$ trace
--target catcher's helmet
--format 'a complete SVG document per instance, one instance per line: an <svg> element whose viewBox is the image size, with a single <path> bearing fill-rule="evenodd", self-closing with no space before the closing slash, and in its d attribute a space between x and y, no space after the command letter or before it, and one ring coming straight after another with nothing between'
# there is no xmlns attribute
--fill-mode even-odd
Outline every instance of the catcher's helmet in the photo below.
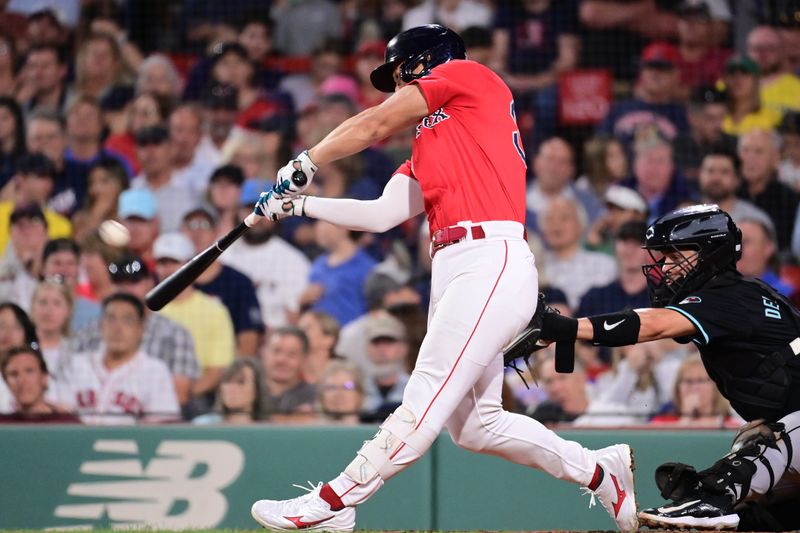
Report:
<svg viewBox="0 0 800 533"><path fill-rule="evenodd" d="M403 63L400 72L401 79L407 83L428 75L433 68L454 59L466 59L466 54L464 42L459 35L449 28L436 24L430 24L409 29L398 34L388 43L385 54L385 63L372 71L370 78L373 85L382 92L394 92L396 86L393 77L393 73L398 63ZM412 72L420 65L424 66L422 71L416 74Z"/></svg>
<svg viewBox="0 0 800 533"><path fill-rule="evenodd" d="M715 205L696 205L673 211L659 218L646 230L644 247L650 252L653 262L642 267L647 280L651 301L654 307L662 307L678 302L723 271L734 270L737 261L741 256L741 232L728 214ZM681 254L681 259L669 259L665 255L680 251L694 251L692 255Z"/></svg>

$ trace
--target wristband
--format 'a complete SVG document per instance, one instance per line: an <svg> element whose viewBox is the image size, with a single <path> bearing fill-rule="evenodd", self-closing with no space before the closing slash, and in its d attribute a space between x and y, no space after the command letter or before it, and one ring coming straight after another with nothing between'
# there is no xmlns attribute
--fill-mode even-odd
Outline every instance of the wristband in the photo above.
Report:
<svg viewBox="0 0 800 533"><path fill-rule="evenodd" d="M560 342L574 343L577 338L578 324L578 320L574 318L563 316L554 312L545 312L542 318L541 338L545 340Z"/></svg>
<svg viewBox="0 0 800 533"><path fill-rule="evenodd" d="M640 317L634 310L631 310L621 312L597 315L588 318L593 327L593 333L592 344L610 347L626 346L638 343L640 328Z"/></svg>

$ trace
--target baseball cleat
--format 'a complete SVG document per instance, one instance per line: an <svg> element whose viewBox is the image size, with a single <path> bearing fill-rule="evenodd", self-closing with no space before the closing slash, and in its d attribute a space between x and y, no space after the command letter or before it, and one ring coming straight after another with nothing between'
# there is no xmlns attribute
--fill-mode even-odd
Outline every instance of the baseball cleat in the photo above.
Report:
<svg viewBox="0 0 800 533"><path fill-rule="evenodd" d="M603 471L603 477L599 485L594 491L584 487L585 494L591 494L590 507L595 506L595 498L597 498L615 522L619 530L625 532L638 530L637 507L634 486L634 462L632 449L627 444L618 444L597 451L597 462Z"/></svg>
<svg viewBox="0 0 800 533"><path fill-rule="evenodd" d="M254 503L251 509L251 515L260 525L269 530L279 531L302 530L343 531L348 532L353 531L355 524L355 507L345 507L338 511L331 510L329 504L320 497L321 482L315 486L309 482L311 489L297 485L305 490L309 490L308 494L288 500L261 500Z"/></svg>
<svg viewBox="0 0 800 533"><path fill-rule="evenodd" d="M713 530L736 529L740 520L738 514L734 511L732 503L727 495L706 494L696 493L691 497L659 507L646 509L639 513L641 523L651 528L666 529L694 529Z"/></svg>

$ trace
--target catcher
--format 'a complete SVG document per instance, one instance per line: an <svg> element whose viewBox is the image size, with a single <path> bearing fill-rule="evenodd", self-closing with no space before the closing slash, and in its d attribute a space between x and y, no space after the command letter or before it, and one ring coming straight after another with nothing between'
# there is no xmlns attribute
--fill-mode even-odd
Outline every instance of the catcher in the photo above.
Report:
<svg viewBox="0 0 800 533"><path fill-rule="evenodd" d="M504 353L507 364L519 357L527 358L535 349L556 341L559 368L568 370L575 354L570 352L576 340L589 341L596 345L621 346L666 338L697 345L709 375L734 408L749 423L741 429L730 452L706 470L698 471L688 465L668 462L657 469L656 480L663 496L674 501L664 506L650 508L639 512L640 524L658 528L741 529L783 530L800 528L800 513L796 513L797 492L785 490L796 480L800 466L800 344L800 311L763 281L743 277L735 268L741 253L741 233L728 214L715 205L698 205L677 210L662 217L647 229L645 246L653 260L642 268L647 280L653 308L632 310L577 319L564 317L540 305L530 325Z"/></svg>

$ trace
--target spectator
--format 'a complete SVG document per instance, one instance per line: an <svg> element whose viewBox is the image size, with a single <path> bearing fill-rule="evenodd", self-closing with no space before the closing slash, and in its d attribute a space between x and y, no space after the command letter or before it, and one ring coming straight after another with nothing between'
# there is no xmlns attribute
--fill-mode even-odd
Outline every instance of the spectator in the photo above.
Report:
<svg viewBox="0 0 800 533"><path fill-rule="evenodd" d="M374 87L370 80L370 73L384 62L384 54L386 46L386 42L379 40L365 42L358 46L355 56L356 60L355 65L355 72L359 90L359 94L357 102L361 110L378 105L386 99L387 95ZM468 51L469 57L474 58Z"/></svg>
<svg viewBox="0 0 800 533"><path fill-rule="evenodd" d="M294 247L278 236L280 229L280 223L264 219L248 231L222 255L221 261L247 275L257 288L257 295L266 327L270 329L294 323L299 315L299 298L308 285L310 266L308 259ZM241 220L253 211L253 207L258 199L261 191L257 183L246 183L241 193L237 219Z"/></svg>
<svg viewBox="0 0 800 533"><path fill-rule="evenodd" d="M318 385L319 392L318 401L323 421L333 422L339 425L354 425L359 422L365 398L364 381L359 368L353 363L342 361L332 361L325 369Z"/></svg>
<svg viewBox="0 0 800 533"><path fill-rule="evenodd" d="M58 369L60 361L68 359L69 346L70 324L73 307L73 298L71 289L59 280L45 280L39 284L34 292L31 304L30 317L36 328L36 333L39 340L39 348L47 363L48 368Z"/></svg>
<svg viewBox="0 0 800 533"><path fill-rule="evenodd" d="M684 106L676 102L679 85L679 75L676 67L679 59L678 52L671 44L656 42L647 46L642 53L640 64L640 76L633 99L613 103L608 114L596 129L598 133L616 136L628 150L637 139L653 131L663 138L671 141L680 135L688 133L689 127Z"/></svg>
<svg viewBox="0 0 800 533"><path fill-rule="evenodd" d="M10 11L22 12L28 15L26 23L25 40L33 46L46 43L56 43L60 45L64 45L69 35L68 29L62 24L62 20L68 20L73 22L73 26L78 14L74 5L68 10L69 14L61 9L54 9L56 2L50 2L43 4L39 2L28 2L24 0L12 0L7 7Z"/></svg>
<svg viewBox="0 0 800 533"><path fill-rule="evenodd" d="M777 29L771 26L761 25L752 29L747 36L747 53L756 63L760 72L759 84L761 101L765 107L776 111L779 115L788 110L796 111L800 110L800 79L793 73L786 70L786 45Z"/></svg>
<svg viewBox="0 0 800 533"><path fill-rule="evenodd" d="M49 388L49 373L47 364L41 353L35 348L28 345L14 347L0 359L0 368L4 380L12 395L16 409L10 414L0 414L0 424L9 423L15 424L24 423L80 423L79 419L59 406L48 402L45 396Z"/></svg>
<svg viewBox="0 0 800 533"><path fill-rule="evenodd" d="M225 235L239 222L238 217L241 193L245 178L241 169L234 165L224 165L215 169L211 175L207 192L207 199L210 205L218 214L217 238Z"/></svg>
<svg viewBox="0 0 800 533"><path fill-rule="evenodd" d="M674 424L682 426L709 427L736 427L740 424L730 413L730 406L709 376L699 354L692 354L684 359L679 368L673 391L673 399L671 412L653 417L650 421L655 424Z"/></svg>
<svg viewBox="0 0 800 533"><path fill-rule="evenodd" d="M143 93L138 95L132 100L126 121L125 130L121 132L114 132L106 139L105 146L108 150L121 157L130 169L132 174L138 174L140 167L136 144L136 137L143 129L153 126L164 124L170 114L171 106L170 102L153 94Z"/></svg>
<svg viewBox="0 0 800 533"><path fill-rule="evenodd" d="M141 350L145 317L144 304L133 295L120 293L110 296L103 301L103 311L100 326L103 344L100 350L70 359L59 382L59 400L77 412L84 423L107 425L134 424L141 420L147 422L159 422L177 419L179 415L179 406L169 371L164 363Z"/></svg>
<svg viewBox="0 0 800 533"><path fill-rule="evenodd" d="M0 363L4 358L7 352L13 348L25 345L38 347L38 339L36 335L35 327L26 313L18 304L3 300L0 304ZM8 413L13 411L13 399L11 393L4 382L0 382L0 413Z"/></svg>
<svg viewBox="0 0 800 533"><path fill-rule="evenodd" d="M133 253L141 257L150 268L154 268L155 262L153 255L153 245L160 232L160 223L157 212L157 200L151 191L144 189L132 189L124 191L119 195L118 210L118 217L129 232L130 238L127 248Z"/></svg>
<svg viewBox="0 0 800 533"><path fill-rule="evenodd" d="M4 254L0 258L0 292L4 299L15 303L25 310L29 309L30 302L40 274L43 252L47 239L47 224L45 216L40 207L34 204L16 206L10 217L10 245L6 247Z"/></svg>
<svg viewBox="0 0 800 533"><path fill-rule="evenodd" d="M696 181L702 159L708 152L723 150L735 153L736 138L723 132L723 123L726 113L726 92L710 86L700 86L692 93L688 106L688 118L691 129L688 134L678 136L673 144L675 163L678 169L692 181Z"/></svg>
<svg viewBox="0 0 800 533"><path fill-rule="evenodd" d="M136 44L144 40L139 36L129 39L126 27L134 29L136 25L131 20L136 16L129 13L123 13L123 7L115 2L101 1L85 5L81 10L81 24L77 31L79 43L98 33L108 35L117 43L125 75L137 72L144 58ZM148 31L158 32L158 26L148 26Z"/></svg>
<svg viewBox="0 0 800 533"><path fill-rule="evenodd" d="M460 34L464 43L467 57L483 65L491 68L494 66L493 33L491 28L476 26L470 26L461 31Z"/></svg>
<svg viewBox="0 0 800 533"><path fill-rule="evenodd" d="M90 166L88 176L88 189L85 204L72 216L74 236L77 240L84 238L93 231L104 221L110 219L118 219L118 208L120 195L128 188L128 173L118 159L102 157L96 161Z"/></svg>
<svg viewBox="0 0 800 533"><path fill-rule="evenodd" d="M779 250L784 250L789 246L793 227L795 213L798 205L798 197L796 193L777 179L777 169L780 162L778 144L778 140L774 134L763 130L754 130L741 136L738 145L738 154L742 164L741 170L743 182L738 192L739 197L751 202L768 214L772 219L776 232Z"/></svg>
<svg viewBox="0 0 800 533"><path fill-rule="evenodd" d="M144 331L141 343L142 350L165 363L170 371L178 400L182 406L186 406L191 396L191 385L193 380L199 377L199 367L195 351L194 342L188 330L175 322L159 314L145 309ZM131 294L143 302L146 294L154 287L154 281L151 271L140 257L126 256L108 266L116 292ZM77 331L72 339L72 353L85 353L99 350L102 342L99 320Z"/></svg>
<svg viewBox="0 0 800 533"><path fill-rule="evenodd" d="M66 82L68 68L65 50L61 47L53 43L34 45L28 50L21 76L27 86L21 87L22 93L31 97L20 103L27 114L40 106L60 113L65 110L66 104L70 97L70 91Z"/></svg>
<svg viewBox="0 0 800 533"><path fill-rule="evenodd" d="M256 66L255 81L257 86L270 90L276 88L277 84L282 76L281 72L267 68L265 63L274 55L273 42L273 27L272 22L269 18L258 13L252 13L250 17L244 18L239 30L238 41L245 49L251 62Z"/></svg>
<svg viewBox="0 0 800 533"><path fill-rule="evenodd" d="M683 176L674 168L674 152L670 144L656 136L649 138L643 138L636 142L634 149L633 179L626 180L623 184L634 187L647 201L649 214L651 221L676 208L680 202L692 199L693 194Z"/></svg>
<svg viewBox="0 0 800 533"><path fill-rule="evenodd" d="M766 225L762 219L749 219L745 218L735 221L742 234L742 254L736 265L737 270L744 276L761 279L783 295L790 297L796 290L779 276L778 272L779 264L774 229L771 225Z"/></svg>
<svg viewBox="0 0 800 533"><path fill-rule="evenodd" d="M308 339L300 329L288 326L282 326L271 331L267 340L261 350L260 357L265 370L265 375L268 393L267 400L267 414L272 419L277 415L298 415L311 413L316 396L316 388L303 380L302 371L309 348Z"/></svg>
<svg viewBox="0 0 800 533"><path fill-rule="evenodd" d="M366 380L363 410L371 422L382 421L401 404L405 387L410 377L406 367L406 360L408 353L406 330L402 322L385 312L370 317L365 326L367 343L367 355L371 364L371 376Z"/></svg>
<svg viewBox="0 0 800 533"><path fill-rule="evenodd" d="M20 106L12 97L0 96L0 197L5 196L4 190L15 172L17 159L25 153L26 147L25 125ZM0 37L0 48L2 46Z"/></svg>
<svg viewBox="0 0 800 533"><path fill-rule="evenodd" d="M87 190L86 181L88 169L85 165L66 159L65 154L67 144L63 121L57 113L46 110L37 110L28 117L27 128L27 150L31 153L42 152L55 166L56 171L55 180L55 186L48 206L61 214L70 215L83 205Z"/></svg>
<svg viewBox="0 0 800 533"><path fill-rule="evenodd" d="M660 411L661 407L669 403L681 360L687 355L686 350L669 339L623 347L615 350L613 373L599 383L596 396L591 400L586 413L575 421L575 425L615 426L645 423L652 414Z"/></svg>
<svg viewBox="0 0 800 533"><path fill-rule="evenodd" d="M342 17L336 4L328 0L298 0L293 2L280 4L273 7L271 14L275 30L274 40L275 48L285 56L307 56L325 48L324 44L328 39L341 37L343 31L342 24ZM303 27L302 33L294 30L299 27Z"/></svg>
<svg viewBox="0 0 800 533"><path fill-rule="evenodd" d="M554 200L560 198L565 198L578 201L592 222L599 215L601 207L600 203L591 192L575 187L572 182L575 174L575 166L572 148L565 140L556 137L547 140L540 145L533 164L535 179L528 187L526 195L526 204L529 211L526 224L530 228L537 231L540 226L540 218Z"/></svg>
<svg viewBox="0 0 800 533"><path fill-rule="evenodd" d="M604 253L587 251L582 248L581 243L582 234L586 226L585 215L575 201L565 198L560 198L552 201L543 213L541 224L542 236L547 248L542 258L546 268L550 285L563 291L566 295L570 308L575 309L583 296L591 287L608 285L617 275L617 267L614 260Z"/></svg>
<svg viewBox="0 0 800 533"><path fill-rule="evenodd" d="M777 126L781 118L781 113L775 109L762 105L759 89L759 70L757 65L751 58L738 56L727 60L725 72L725 84L727 88L728 111L723 121L723 130L727 135L739 136L755 129L772 130Z"/></svg>
<svg viewBox="0 0 800 533"><path fill-rule="evenodd" d="M238 113L238 90L233 86L228 84L214 83L208 90L203 100L207 133L201 139L196 151L201 159L216 162L221 162L223 148L228 140L234 138L240 129L235 126Z"/></svg>
<svg viewBox="0 0 800 533"><path fill-rule="evenodd" d="M5 98L14 99L15 96L19 97L18 86L18 80L16 75L17 61L17 55L16 44L12 36L0 30L0 49L6 51L0 57L0 98Z"/></svg>
<svg viewBox="0 0 800 533"><path fill-rule="evenodd" d="M548 399L540 403L529 415L543 424L549 425L574 421L578 417L586 413L589 405L589 399L587 389L586 375L580 362L576 361L574 372L567 374L563 374L555 372L555 359L549 350L536 360L536 373Z"/></svg>
<svg viewBox="0 0 800 533"><path fill-rule="evenodd" d="M250 279L240 272L215 260L199 277L194 284L197 289L204 293L217 298L225 305L231 318L236 338L236 353L241 356L256 356L265 329L255 287ZM216 243L218 229L218 215L211 207L201 205L188 212L183 218L182 231L192 242L196 254Z"/></svg>
<svg viewBox="0 0 800 533"><path fill-rule="evenodd" d="M267 177L277 175L277 171L280 167L277 158L267 153L267 148L260 138L253 132L247 131L238 136L226 144L225 151L230 154L229 160L231 164L241 168L247 181L263 182ZM222 159L227 159L224 154Z"/></svg>
<svg viewBox="0 0 800 533"><path fill-rule="evenodd" d="M326 313L318 311L306 311L299 318L297 325L306 335L309 341L309 351L303 371L304 381L314 385L318 384L327 367L336 356L334 351L339 335L339 324L333 317Z"/></svg>
<svg viewBox="0 0 800 533"><path fill-rule="evenodd" d="M243 139L252 140L258 147L257 151L258 155L255 161L251 160L250 164L251 168L256 161L260 174L253 174L247 170L243 160L240 166L245 172L245 177L254 177L261 180L276 175L283 163L293 157L292 144L293 126L289 117L279 114L274 114L250 124L247 136L239 137ZM241 157L241 151L235 155Z"/></svg>
<svg viewBox="0 0 800 533"><path fill-rule="evenodd" d="M79 242L81 252L80 259L80 268L85 277L77 287L77 293L95 302L99 302L114 292L114 288L110 274L107 268L108 264L120 260L123 254L122 248L111 245L104 241L99 232L95 231Z"/></svg>
<svg viewBox="0 0 800 533"><path fill-rule="evenodd" d="M592 226L586 236L587 247L591 250L602 251L611 254L615 253L615 246L614 241L622 226L630 222L644 222L648 220L648 207L644 198L634 190L620 185L612 185L605 191L605 203L606 209Z"/></svg>
<svg viewBox="0 0 800 533"><path fill-rule="evenodd" d="M182 84L180 75L171 60L164 54L156 53L144 59L139 66L138 73L135 84L135 90L137 94L148 93L173 102L177 102L180 99L182 91Z"/></svg>
<svg viewBox="0 0 800 533"><path fill-rule="evenodd" d="M117 86L107 93L99 102L103 115L104 124L108 137L124 135L127 131L129 126L129 117L133 100L135 95L133 87L127 86Z"/></svg>
<svg viewBox="0 0 800 533"><path fill-rule="evenodd" d="M17 205L36 205L41 207L47 222L48 238L69 237L73 231L68 219L45 206L53 190L56 171L51 161L44 155L38 153L23 156L17 162L17 173L14 178L15 192L11 201L0 202L0 250L5 250L8 242L9 232L9 218Z"/></svg>
<svg viewBox="0 0 800 533"><path fill-rule="evenodd" d="M102 146L102 139L104 124L101 110L98 101L88 97L78 96L68 105L66 116L66 125L67 147L65 151L65 159L88 166L103 158L111 158L115 157Z"/></svg>
<svg viewBox="0 0 800 533"><path fill-rule="evenodd" d="M774 225L769 215L748 201L737 197L736 193L742 184L739 175L739 161L735 154L724 151L712 151L703 158L698 182L703 203L717 204L722 210L728 213L737 224L743 219L754 219L759 220L774 232Z"/></svg>
<svg viewBox="0 0 800 533"><path fill-rule="evenodd" d="M684 0L679 8L678 13L677 31L678 37L677 49L679 53L678 69L680 74L681 84L681 89L685 91L684 97L702 86L714 85L722 76L725 62L730 52L717 46L717 36L713 30L713 21L710 7L707 2L700 1Z"/></svg>
<svg viewBox="0 0 800 533"><path fill-rule="evenodd" d="M363 285L369 273L377 263L360 248L357 242L360 233L322 221L316 221L315 226L316 242L325 252L312 263L308 279L310 283L300 296L299 302L301 307L309 307L326 312L332 316L343 326L362 315L367 310L363 294Z"/></svg>
<svg viewBox="0 0 800 533"><path fill-rule="evenodd" d="M197 151L202 137L203 123L202 111L198 106L191 104L185 104L176 108L169 117L169 132L171 144L173 148L172 158L173 178L176 182L182 184L191 189L198 195L202 194L207 188L212 169L216 161L202 159L202 154Z"/></svg>
<svg viewBox="0 0 800 533"><path fill-rule="evenodd" d="M117 41L107 33L92 33L85 38L78 51L76 62L76 75L75 86L76 92L95 98L100 99L116 85L121 84L124 80L124 73L122 57Z"/></svg>
<svg viewBox="0 0 800 533"><path fill-rule="evenodd" d="M168 130L163 126L157 125L141 129L136 137L138 157L142 165L142 173L134 178L130 185L134 189L147 189L155 196L161 232L173 232L179 229L182 218L191 206L199 199L197 195L187 184L178 182L174 177L171 159L172 145L170 141Z"/></svg>
<svg viewBox="0 0 800 533"><path fill-rule="evenodd" d="M257 358L245 357L236 359L226 368L222 378L213 412L195 418L192 422L196 424L217 424L222 423L240 425L250 424L267 418L267 402L268 392L261 363Z"/></svg>
<svg viewBox="0 0 800 533"><path fill-rule="evenodd" d="M69 289L72 301L72 315L69 327L69 332L74 332L100 318L100 307L97 303L76 293L78 283L80 250L76 242L70 239L58 238L47 242L44 248L42 263L42 279L58 279Z"/></svg>
<svg viewBox="0 0 800 533"><path fill-rule="evenodd" d="M320 86L328 77L337 73L342 70L344 51L340 42L331 40L320 45L311 52L310 66L307 74L292 74L283 78L279 85L279 89L291 95L294 105L294 110L303 111L313 102L317 95ZM280 34L280 25L276 27Z"/></svg>
<svg viewBox="0 0 800 533"><path fill-rule="evenodd" d="M492 21L492 9L482 2L475 0L448 0L444 1L424 0L418 5L408 10L403 17L402 30L433 23L441 24L458 32L472 26L489 27Z"/></svg>
<svg viewBox="0 0 800 533"><path fill-rule="evenodd" d="M575 181L575 188L592 193L595 198L601 200L609 187L620 182L629 175L629 167L625 150L619 141L613 137L603 136L599 136L588 139L583 147L583 166L584 174Z"/></svg>
<svg viewBox="0 0 800 533"><path fill-rule="evenodd" d="M787 112L781 122L778 128L778 132L782 138L782 160L779 166L778 173L779 180L790 187L797 192L800 192L800 113L796 112Z"/></svg>
<svg viewBox="0 0 800 533"><path fill-rule="evenodd" d="M235 354L235 336L230 316L224 305L217 300L189 286L162 309L159 313L185 327L191 333L202 375L192 384L192 393L196 401L196 408L202 412L209 409L213 403L213 398L225 368L232 362ZM156 273L160 282L173 273L196 254L190 239L179 233L164 233L154 243L154 256L156 260Z"/></svg>

